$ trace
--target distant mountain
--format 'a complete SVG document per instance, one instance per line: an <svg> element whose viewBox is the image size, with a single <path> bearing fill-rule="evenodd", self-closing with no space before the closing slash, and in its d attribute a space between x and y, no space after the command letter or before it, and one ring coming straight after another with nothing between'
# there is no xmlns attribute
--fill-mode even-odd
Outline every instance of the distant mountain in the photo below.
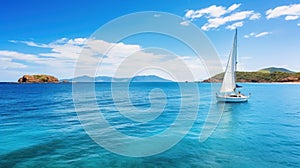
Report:
<svg viewBox="0 0 300 168"><path fill-rule="evenodd" d="M80 82L92 82L95 80L93 78L85 75L86 76L82 76L70 79L63 79L63 80L71 82L73 81Z"/></svg>
<svg viewBox="0 0 300 168"><path fill-rule="evenodd" d="M300 72L294 72L283 68L279 68L271 67L272 68L267 68L254 72L236 72L236 78L237 82L257 82L261 83L280 82L300 82ZM221 73L203 81L204 82L222 82L224 75L224 73Z"/></svg>
<svg viewBox="0 0 300 168"><path fill-rule="evenodd" d="M73 82L71 81L80 82L130 82L128 81L135 82L174 82L170 80L169 80L153 75L150 75L146 76L136 76L132 78L117 78L106 76L99 76L94 78L89 76L82 76L70 79L63 79L59 81L66 81Z"/></svg>
<svg viewBox="0 0 300 168"><path fill-rule="evenodd" d="M150 75L148 76L137 76L133 77L131 81L134 82L174 82L154 75Z"/></svg>
<svg viewBox="0 0 300 168"><path fill-rule="evenodd" d="M258 71L259 72L268 73L279 72L294 73L296 73L292 71L284 68L268 67L270 68L265 68Z"/></svg>
<svg viewBox="0 0 300 168"><path fill-rule="evenodd" d="M103 76L99 76L94 78L86 75L82 76L81 76L69 79L62 79L59 81L66 81L70 82L74 81L79 82L95 82L93 81L98 82L111 82L112 78L113 77Z"/></svg>
<svg viewBox="0 0 300 168"><path fill-rule="evenodd" d="M99 76L95 78L95 81L98 82L111 82L113 78L108 76ZM90 77L91 78L93 79L94 78Z"/></svg>

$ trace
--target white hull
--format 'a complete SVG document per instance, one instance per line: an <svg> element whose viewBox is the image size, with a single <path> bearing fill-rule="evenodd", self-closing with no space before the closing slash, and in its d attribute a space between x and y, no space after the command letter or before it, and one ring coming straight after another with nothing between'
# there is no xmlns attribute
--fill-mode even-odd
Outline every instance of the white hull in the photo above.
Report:
<svg viewBox="0 0 300 168"><path fill-rule="evenodd" d="M241 102L247 102L249 97L250 96L246 96L242 95L238 96L234 95L236 96L228 95L217 95L216 98L217 96L217 101L220 102L236 103Z"/></svg>

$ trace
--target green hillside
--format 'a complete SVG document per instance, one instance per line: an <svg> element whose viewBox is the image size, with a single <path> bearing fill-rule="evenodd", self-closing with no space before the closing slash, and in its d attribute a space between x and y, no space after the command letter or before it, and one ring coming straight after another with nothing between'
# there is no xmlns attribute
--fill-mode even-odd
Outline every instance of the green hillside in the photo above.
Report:
<svg viewBox="0 0 300 168"><path fill-rule="evenodd" d="M258 82L262 83L277 82L300 82L300 72L297 73L283 68L268 68L253 72L237 72L236 74L236 78L237 82ZM203 81L204 82L222 82L224 74L225 73L221 73Z"/></svg>

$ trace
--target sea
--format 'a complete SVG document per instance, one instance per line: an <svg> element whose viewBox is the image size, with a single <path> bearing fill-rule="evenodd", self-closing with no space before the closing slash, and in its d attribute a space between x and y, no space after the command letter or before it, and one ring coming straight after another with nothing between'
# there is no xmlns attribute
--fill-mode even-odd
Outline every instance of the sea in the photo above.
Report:
<svg viewBox="0 0 300 168"><path fill-rule="evenodd" d="M134 83L96 83L27 84L0 83L0 168L21 167L50 167L60 168L73 167L184 167L300 167L300 84L278 84L244 83L241 91L246 94L251 93L250 101L243 103L231 103L221 104L216 101L213 86L208 83L147 83L138 82ZM205 136L201 140L201 134Z"/></svg>

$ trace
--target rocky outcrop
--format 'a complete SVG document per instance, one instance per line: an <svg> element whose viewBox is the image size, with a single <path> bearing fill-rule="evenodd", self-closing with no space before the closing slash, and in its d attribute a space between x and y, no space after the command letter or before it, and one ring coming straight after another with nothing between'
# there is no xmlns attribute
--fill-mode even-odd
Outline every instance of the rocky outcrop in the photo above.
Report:
<svg viewBox="0 0 300 168"><path fill-rule="evenodd" d="M297 82L300 80L296 77L295 77L289 76L291 77L287 77L279 80L278 82Z"/></svg>
<svg viewBox="0 0 300 168"><path fill-rule="evenodd" d="M18 83L57 83L59 82L58 78L55 77L50 75L24 75L23 77L19 78Z"/></svg>

